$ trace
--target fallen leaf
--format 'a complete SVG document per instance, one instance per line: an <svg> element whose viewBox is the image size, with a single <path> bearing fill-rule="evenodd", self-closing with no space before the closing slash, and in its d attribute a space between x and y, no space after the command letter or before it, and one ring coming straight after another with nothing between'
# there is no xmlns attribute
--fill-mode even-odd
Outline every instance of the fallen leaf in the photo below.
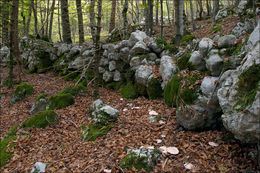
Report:
<svg viewBox="0 0 260 173"><path fill-rule="evenodd" d="M185 163L184 166L185 168L191 170L195 168L195 166L193 164L189 163Z"/></svg>
<svg viewBox="0 0 260 173"><path fill-rule="evenodd" d="M149 111L149 115L156 116L159 114L157 112L152 110L153 111Z"/></svg>
<svg viewBox="0 0 260 173"><path fill-rule="evenodd" d="M207 143L211 146L212 146L216 147L220 145L217 145L219 144L212 142Z"/></svg>
<svg viewBox="0 0 260 173"><path fill-rule="evenodd" d="M175 147L168 147L167 150L168 153L173 154L175 155L179 153L179 150Z"/></svg>

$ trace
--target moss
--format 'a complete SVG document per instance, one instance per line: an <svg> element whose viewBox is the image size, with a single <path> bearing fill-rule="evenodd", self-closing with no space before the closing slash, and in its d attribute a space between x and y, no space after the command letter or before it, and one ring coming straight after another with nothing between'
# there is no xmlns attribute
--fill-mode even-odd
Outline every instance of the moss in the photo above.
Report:
<svg viewBox="0 0 260 173"><path fill-rule="evenodd" d="M187 68L190 70L194 69L192 67L192 65L189 61L189 60L191 56L191 54L187 53L185 54L177 60L177 65L179 69L179 70L183 70Z"/></svg>
<svg viewBox="0 0 260 173"><path fill-rule="evenodd" d="M159 81L157 80L159 79L153 78L150 81L149 79L147 90L148 95L150 99L154 99L158 98L162 96L162 89Z"/></svg>
<svg viewBox="0 0 260 173"><path fill-rule="evenodd" d="M90 141L94 141L99 137L101 137L106 136L106 135L111 129L114 125L112 124L110 124L106 126L97 125L93 124L91 124L86 128L85 129L83 126L82 135L83 140Z"/></svg>
<svg viewBox="0 0 260 173"><path fill-rule="evenodd" d="M259 89L260 81L260 64L253 64L249 69L240 74L239 79L239 80L237 83L237 89L238 93L237 94L238 100L234 106L235 108L236 109L240 111L244 110L248 106L252 104L255 98L256 94Z"/></svg>
<svg viewBox="0 0 260 173"><path fill-rule="evenodd" d="M24 98L28 97L32 94L34 90L32 86L27 83L23 82L25 83L22 83L18 85L13 93L11 100L12 105L13 104L24 99Z"/></svg>
<svg viewBox="0 0 260 173"><path fill-rule="evenodd" d="M7 137L14 136L15 136L17 131L18 125L14 125L11 129L7 134Z"/></svg>
<svg viewBox="0 0 260 173"><path fill-rule="evenodd" d="M137 57L139 57L142 61L144 59L148 59L149 58L149 54L144 54L142 55L137 55Z"/></svg>
<svg viewBox="0 0 260 173"><path fill-rule="evenodd" d="M86 75L86 79L90 81L91 80L95 77L95 73L93 69L89 68L87 71Z"/></svg>
<svg viewBox="0 0 260 173"><path fill-rule="evenodd" d="M143 85L136 82L134 85L136 92L139 96L146 96L144 97L148 96L146 86Z"/></svg>
<svg viewBox="0 0 260 173"><path fill-rule="evenodd" d="M47 104L46 109L49 110L60 109L68 106L74 104L74 99L72 95L70 94L57 94L59 95L54 95L49 98Z"/></svg>
<svg viewBox="0 0 260 173"><path fill-rule="evenodd" d="M196 75L192 76L190 76L186 79L191 83L189 84L195 84L196 81L200 79L200 76Z"/></svg>
<svg viewBox="0 0 260 173"><path fill-rule="evenodd" d="M132 83L130 82L134 81L134 74L136 73L129 68L124 75L125 79L127 83Z"/></svg>
<svg viewBox="0 0 260 173"><path fill-rule="evenodd" d="M222 30L222 26L220 25L216 25L218 26L213 26L209 32L210 34L217 33L217 32Z"/></svg>
<svg viewBox="0 0 260 173"><path fill-rule="evenodd" d="M187 87L183 89L182 90L180 96L184 102L184 103L189 105L193 103L198 97L198 90L193 90Z"/></svg>
<svg viewBox="0 0 260 173"><path fill-rule="evenodd" d="M37 67L37 72L39 73L43 73L50 70L52 67L52 61L50 60L49 53L45 52L44 52L42 56L41 55L39 63Z"/></svg>
<svg viewBox="0 0 260 173"><path fill-rule="evenodd" d="M189 42L196 38L196 36L194 35L186 35L182 37L181 41L182 43L187 42Z"/></svg>
<svg viewBox="0 0 260 173"><path fill-rule="evenodd" d="M16 85L17 83L18 85L18 81L16 80L10 79L10 77L9 77L5 78L5 80L3 82L3 86L5 86L9 88L9 89L13 87L12 86Z"/></svg>
<svg viewBox="0 0 260 173"><path fill-rule="evenodd" d="M165 103L169 106L173 106L176 107L177 105L177 98L180 88L180 80L178 79L178 75L176 74L170 82L168 82L164 90L164 99Z"/></svg>
<svg viewBox="0 0 260 173"><path fill-rule="evenodd" d="M6 151L10 148L14 147L14 143L13 145L9 145L9 143L17 138L16 136L10 136L8 137L7 137L1 140L0 143L0 168L7 164L7 163L10 158L12 158L12 153Z"/></svg>
<svg viewBox="0 0 260 173"><path fill-rule="evenodd" d="M111 90L119 90L122 85L122 82L120 81L118 82L113 82L106 84L106 88L110 89Z"/></svg>
<svg viewBox="0 0 260 173"><path fill-rule="evenodd" d="M157 44L160 48L164 48L165 45L167 45L167 41L165 36L162 37L158 36L155 38L155 40Z"/></svg>
<svg viewBox="0 0 260 173"><path fill-rule="evenodd" d="M165 45L165 50L167 50L172 53L177 53L178 49L174 44L169 44Z"/></svg>
<svg viewBox="0 0 260 173"><path fill-rule="evenodd" d="M71 72L69 73L65 76L62 78L66 81L72 81L79 76L78 72Z"/></svg>
<svg viewBox="0 0 260 173"><path fill-rule="evenodd" d="M44 128L51 124L54 124L58 122L58 117L56 113L52 110L46 110L48 111L43 111L36 115L31 117L23 122L22 125L22 126L26 128L31 127L40 128Z"/></svg>
<svg viewBox="0 0 260 173"><path fill-rule="evenodd" d="M38 101L43 98L46 98L47 95L44 93L40 94L36 99L35 102Z"/></svg>
<svg viewBox="0 0 260 173"><path fill-rule="evenodd" d="M88 90L87 89L83 84L84 83L80 83L73 88L72 86L68 86L63 89L63 90L59 92L59 96L61 94L70 94L74 96L78 95L80 93L84 93Z"/></svg>
<svg viewBox="0 0 260 173"><path fill-rule="evenodd" d="M137 94L136 89L132 83L128 83L127 85L123 86L121 90L120 91L121 94L123 98L132 99L137 98Z"/></svg>

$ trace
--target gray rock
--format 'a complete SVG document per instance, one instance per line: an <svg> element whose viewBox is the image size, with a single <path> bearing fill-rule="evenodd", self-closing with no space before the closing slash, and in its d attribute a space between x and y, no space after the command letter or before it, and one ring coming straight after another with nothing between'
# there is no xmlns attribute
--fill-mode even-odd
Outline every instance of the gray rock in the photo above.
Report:
<svg viewBox="0 0 260 173"><path fill-rule="evenodd" d="M93 49L88 49L90 50L85 50L82 54L82 56L86 57L90 57L94 56L95 52L95 50Z"/></svg>
<svg viewBox="0 0 260 173"><path fill-rule="evenodd" d="M161 58L161 62L159 70L161 76L163 80L162 84L162 88L164 88L168 82L170 80L171 80L174 75L179 71L177 66L176 65L173 61L172 57L168 56L164 56Z"/></svg>
<svg viewBox="0 0 260 173"><path fill-rule="evenodd" d="M115 52L111 53L108 53L108 60L119 60L119 54Z"/></svg>
<svg viewBox="0 0 260 173"><path fill-rule="evenodd" d="M106 70L102 67L99 67L99 73L101 74L105 73Z"/></svg>
<svg viewBox="0 0 260 173"><path fill-rule="evenodd" d="M199 43L199 51L201 55L206 56L213 46L213 41L211 39L207 38L203 38Z"/></svg>
<svg viewBox="0 0 260 173"><path fill-rule="evenodd" d="M191 56L189 60L189 61L196 70L203 71L206 69L205 62L203 58L203 57L199 51L194 51L191 55Z"/></svg>
<svg viewBox="0 0 260 173"><path fill-rule="evenodd" d="M209 59L206 60L206 66L209 71L210 71L212 76L219 76L222 70L223 66L223 62L224 62L223 58L222 58L217 54L213 54L215 55L211 55L209 58Z"/></svg>
<svg viewBox="0 0 260 173"><path fill-rule="evenodd" d="M106 82L110 82L113 78L113 73L106 71L105 72L103 75L103 80Z"/></svg>
<svg viewBox="0 0 260 173"><path fill-rule="evenodd" d="M121 81L121 73L120 72L116 70L114 74L113 80L117 82L120 81Z"/></svg>
<svg viewBox="0 0 260 173"><path fill-rule="evenodd" d="M252 22L248 19L246 19L244 23L240 22L239 21L233 29L232 28L232 33L238 38L242 36L243 37L245 37L244 31L248 33L250 33L254 30L254 26Z"/></svg>
<svg viewBox="0 0 260 173"><path fill-rule="evenodd" d="M110 61L109 64L109 71L114 71L116 68L116 62L114 61Z"/></svg>
<svg viewBox="0 0 260 173"><path fill-rule="evenodd" d="M70 53L66 54L66 59L70 59L76 56L80 53L81 50L79 46L77 45L73 47L72 47L69 52Z"/></svg>
<svg viewBox="0 0 260 173"><path fill-rule="evenodd" d="M247 3L248 5L248 0L240 0L239 4L238 5L238 13L243 13L246 9Z"/></svg>
<svg viewBox="0 0 260 173"><path fill-rule="evenodd" d="M109 64L109 62L107 58L102 57L100 60L99 65L104 67L105 66Z"/></svg>
<svg viewBox="0 0 260 173"><path fill-rule="evenodd" d="M220 48L219 54L222 56L226 54L227 49L226 48L222 48L221 50Z"/></svg>
<svg viewBox="0 0 260 173"><path fill-rule="evenodd" d="M89 61L89 57L87 58L83 58L82 56L78 56L80 57L77 57L74 61L69 64L68 69L73 70L77 70L83 68L85 64Z"/></svg>
<svg viewBox="0 0 260 173"><path fill-rule="evenodd" d="M154 53L149 53L149 57L148 60L153 61L154 61L158 58L156 54Z"/></svg>
<svg viewBox="0 0 260 173"><path fill-rule="evenodd" d="M120 52L120 59L124 61L124 62L128 62L130 60L128 59L130 50L128 47L125 47L121 49Z"/></svg>
<svg viewBox="0 0 260 173"><path fill-rule="evenodd" d="M6 46L5 46L1 48L0 51L0 62L5 62L9 61L10 57L10 49Z"/></svg>
<svg viewBox="0 0 260 173"><path fill-rule="evenodd" d="M37 100L32 106L29 112L31 115L34 115L40 112L41 111L45 110L47 104L47 100L44 98L40 98L42 99Z"/></svg>
<svg viewBox="0 0 260 173"><path fill-rule="evenodd" d="M231 47L235 44L236 40L236 36L234 35L227 35L220 37L218 40L218 47L221 48L229 48Z"/></svg>
<svg viewBox="0 0 260 173"><path fill-rule="evenodd" d="M149 41L148 46L152 51L158 54L160 54L162 52L162 48L157 44L155 40L151 38Z"/></svg>
<svg viewBox="0 0 260 173"><path fill-rule="evenodd" d="M133 57L130 61L130 65L131 69L136 70L139 65L141 65L141 59L138 57Z"/></svg>
<svg viewBox="0 0 260 173"><path fill-rule="evenodd" d="M220 35L216 35L215 37L214 35L213 42L218 42L218 40L220 37Z"/></svg>
<svg viewBox="0 0 260 173"><path fill-rule="evenodd" d="M134 46L136 43L140 41L143 42L147 39L148 39L148 37L145 32L143 32L138 30L136 31L131 33L129 40L129 43L130 47Z"/></svg>
<svg viewBox="0 0 260 173"><path fill-rule="evenodd" d="M103 49L108 51L108 55L110 53L115 53L115 49L116 51L115 46L114 44L106 44L102 46Z"/></svg>
<svg viewBox="0 0 260 173"><path fill-rule="evenodd" d="M218 77L207 76L206 78L205 76L201 84L200 89L201 90L203 95L209 98L210 98L215 87L215 84L218 79ZM216 90L212 98L213 100L217 100L217 95L216 91L218 90Z"/></svg>
<svg viewBox="0 0 260 173"><path fill-rule="evenodd" d="M237 84L240 79L239 78L240 74L244 72L250 68L254 64L260 64L260 41L248 54L244 57L245 62L234 70L230 70L225 72L222 76L220 80L220 88L217 94L220 105L223 111L222 120L225 128L233 133L236 138L243 142L250 143L258 143L260 139L260 126L259 128L260 120L260 106L259 102L260 94L260 88L258 87L256 95L253 102L246 107L244 112L240 106L237 102L239 98L237 88Z"/></svg>
<svg viewBox="0 0 260 173"><path fill-rule="evenodd" d="M121 49L126 47L130 47L131 46L129 40L122 40L118 45L117 49Z"/></svg>
<svg viewBox="0 0 260 173"><path fill-rule="evenodd" d="M247 51L253 50L252 49L260 40L260 19L258 20L258 24L257 26L254 30L249 37L246 48Z"/></svg>
<svg viewBox="0 0 260 173"><path fill-rule="evenodd" d="M33 169L32 169L30 173L45 173L45 171L47 164L45 163L40 162L36 162Z"/></svg>
<svg viewBox="0 0 260 173"><path fill-rule="evenodd" d="M116 119L118 117L119 113L120 112L116 109L115 109L112 107L108 105L105 105L103 106L99 109L103 112L104 112L109 115L113 118Z"/></svg>
<svg viewBox="0 0 260 173"><path fill-rule="evenodd" d="M227 17L228 13L227 15L227 10L225 9L221 9L221 11L220 9L215 17L215 19L216 21L223 18Z"/></svg>
<svg viewBox="0 0 260 173"><path fill-rule="evenodd" d="M149 85L148 84L148 79L152 77L153 75L152 66L150 66L142 65L138 67L135 74L135 78L136 82L145 86Z"/></svg>
<svg viewBox="0 0 260 173"><path fill-rule="evenodd" d="M61 43L57 49L57 56L59 57L63 55L64 54L69 52L71 48L71 45L70 44L62 43Z"/></svg>
<svg viewBox="0 0 260 173"><path fill-rule="evenodd" d="M141 54L146 54L150 51L149 50L144 42L140 41L139 42L138 41L130 51L130 54L131 56L135 56Z"/></svg>
<svg viewBox="0 0 260 173"><path fill-rule="evenodd" d="M211 49L209 53L209 56L216 54L220 53L219 52L219 50L217 49Z"/></svg>
<svg viewBox="0 0 260 173"><path fill-rule="evenodd" d="M169 50L163 50L160 55L160 57L166 56L170 56L171 54Z"/></svg>

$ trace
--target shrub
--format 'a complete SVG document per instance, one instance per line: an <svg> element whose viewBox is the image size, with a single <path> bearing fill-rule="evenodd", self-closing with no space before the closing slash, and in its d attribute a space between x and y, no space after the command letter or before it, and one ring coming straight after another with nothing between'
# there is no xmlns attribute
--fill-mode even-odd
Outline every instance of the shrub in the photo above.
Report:
<svg viewBox="0 0 260 173"><path fill-rule="evenodd" d="M11 104L13 104L24 99L24 98L28 97L32 94L34 90L32 86L27 83L23 82L25 83L22 83L18 85L13 93L11 100Z"/></svg>
<svg viewBox="0 0 260 173"><path fill-rule="evenodd" d="M54 95L49 98L47 103L46 108L48 110L60 109L68 106L74 104L74 99L72 95L70 94L57 94L59 95Z"/></svg>
<svg viewBox="0 0 260 173"><path fill-rule="evenodd" d="M51 124L54 124L58 122L58 117L56 113L52 110L45 110L47 111L43 111L36 115L31 117L23 122L22 125L23 127L27 128L27 127L44 128Z"/></svg>
<svg viewBox="0 0 260 173"><path fill-rule="evenodd" d="M159 79L153 78L150 81L149 79L147 90L148 95L150 99L154 99L158 98L162 96L162 89L159 81L157 80Z"/></svg>
<svg viewBox="0 0 260 173"><path fill-rule="evenodd" d="M137 98L137 94L136 89L132 83L128 83L127 85L123 86L121 90L120 91L121 94L123 98L132 99Z"/></svg>

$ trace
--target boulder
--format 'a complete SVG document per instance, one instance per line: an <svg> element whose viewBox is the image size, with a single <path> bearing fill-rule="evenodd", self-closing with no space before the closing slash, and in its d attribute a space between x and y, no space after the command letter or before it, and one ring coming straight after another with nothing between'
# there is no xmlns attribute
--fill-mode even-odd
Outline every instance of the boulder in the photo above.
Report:
<svg viewBox="0 0 260 173"><path fill-rule="evenodd" d="M80 54L81 49L78 45L74 45L70 50L68 53L67 55L66 53L66 59L69 60L70 60L74 57Z"/></svg>
<svg viewBox="0 0 260 173"><path fill-rule="evenodd" d="M114 71L116 68L116 62L114 61L110 61L109 64L109 71Z"/></svg>
<svg viewBox="0 0 260 173"><path fill-rule="evenodd" d="M130 41L128 40L122 40L117 46L116 48L119 50L126 47L131 47Z"/></svg>
<svg viewBox="0 0 260 173"><path fill-rule="evenodd" d="M147 39L148 39L148 37L145 32L143 32L138 30L136 31L131 33L129 40L129 43L130 47L134 46L136 43L140 41L143 42Z"/></svg>
<svg viewBox="0 0 260 173"><path fill-rule="evenodd" d="M206 56L213 46L213 41L211 39L207 38L203 38L199 43L199 51L201 55Z"/></svg>
<svg viewBox="0 0 260 173"><path fill-rule="evenodd" d="M121 73L120 72L116 70L113 77L113 80L117 82L120 81L121 81Z"/></svg>
<svg viewBox="0 0 260 173"><path fill-rule="evenodd" d="M224 62L223 58L221 58L218 54L214 54L210 56L209 59L206 60L206 66L209 71L210 71L212 76L219 76L222 70L223 66L223 62Z"/></svg>
<svg viewBox="0 0 260 173"><path fill-rule="evenodd" d="M153 73L152 66L142 65L138 67L135 74L135 78L136 82L143 85L143 86L147 86L148 84L148 79L152 77L153 75Z"/></svg>
<svg viewBox="0 0 260 173"><path fill-rule="evenodd" d="M110 82L113 78L113 73L106 71L103 73L103 80L106 82Z"/></svg>
<svg viewBox="0 0 260 173"><path fill-rule="evenodd" d="M225 128L233 133L236 138L243 142L248 143L258 143L260 139L260 103L259 105L260 97L260 84L259 80L260 74L260 42L258 42L252 50L248 53L244 59L244 63L239 66L234 70L230 70L225 72L222 76L220 80L220 88L217 94L220 105L223 111L222 120Z"/></svg>
<svg viewBox="0 0 260 173"><path fill-rule="evenodd" d="M45 168L46 170L47 163L37 162L36 162L33 169L32 169L30 173L45 173Z"/></svg>
<svg viewBox="0 0 260 173"><path fill-rule="evenodd" d="M189 60L189 61L192 65L193 68L200 71L204 71L206 69L205 62L203 58L203 57L199 51L194 51L191 55L190 59Z"/></svg>
<svg viewBox="0 0 260 173"><path fill-rule="evenodd" d="M175 74L179 71L177 66L173 61L172 57L168 56L163 56L161 59L161 61L159 71L161 76L163 80L162 84L162 88L164 88L169 80L171 80L174 75Z"/></svg>
<svg viewBox="0 0 260 173"><path fill-rule="evenodd" d="M71 48L71 44L61 43L58 45L57 46L57 56L59 57L63 55L64 55L64 54L69 52Z"/></svg>
<svg viewBox="0 0 260 173"><path fill-rule="evenodd" d="M105 73L106 70L102 67L99 67L99 73L101 74Z"/></svg>
<svg viewBox="0 0 260 173"><path fill-rule="evenodd" d="M218 47L221 48L229 48L231 47L235 44L236 40L236 36L234 35L227 35L220 37L218 40Z"/></svg>
<svg viewBox="0 0 260 173"><path fill-rule="evenodd" d="M114 60L119 60L119 54L115 52L111 53L113 52L109 53L108 54L108 60L111 60L109 61Z"/></svg>
<svg viewBox="0 0 260 173"><path fill-rule="evenodd" d="M141 58L139 57L133 57L132 59L131 57L130 64L131 69L136 70L138 67L139 66L141 65Z"/></svg>
<svg viewBox="0 0 260 173"><path fill-rule="evenodd" d="M90 57L94 56L95 52L95 50L93 49L87 49L89 50L85 50L82 54L83 57Z"/></svg>
<svg viewBox="0 0 260 173"><path fill-rule="evenodd" d="M129 63L129 55L130 49L127 47L123 47L125 48L120 49L120 51L119 55L120 59L127 63L128 61Z"/></svg>
<svg viewBox="0 0 260 173"><path fill-rule="evenodd" d="M258 24L257 26L254 30L250 35L246 46L246 50L249 51L260 41L260 19L258 20Z"/></svg>
<svg viewBox="0 0 260 173"><path fill-rule="evenodd" d="M88 58L84 58L81 56L78 57L73 61L69 64L68 69L71 70L78 70L84 67L84 66L89 60L89 56Z"/></svg>
<svg viewBox="0 0 260 173"><path fill-rule="evenodd" d="M215 20L218 21L220 19L227 17L228 14L226 9L221 9L221 11L220 9L215 17Z"/></svg>
<svg viewBox="0 0 260 173"><path fill-rule="evenodd" d="M99 65L104 67L105 66L109 64L109 62L107 58L102 57L100 60Z"/></svg>
<svg viewBox="0 0 260 173"><path fill-rule="evenodd" d="M0 62L5 62L9 61L10 55L10 49L6 46L5 46L1 48L0 51Z"/></svg>
<svg viewBox="0 0 260 173"><path fill-rule="evenodd" d="M249 33L250 33L254 30L254 26L252 22L248 19L246 19L244 23L240 22L238 22L232 30L232 33L238 38L242 36L243 37L247 36L244 34L244 32Z"/></svg>
<svg viewBox="0 0 260 173"><path fill-rule="evenodd" d="M32 106L29 112L31 115L34 115L40 112L41 111L45 110L47 104L47 100L44 98L40 98L42 99L37 100Z"/></svg>
<svg viewBox="0 0 260 173"><path fill-rule="evenodd" d="M130 54L131 56L135 56L141 54L146 54L150 51L149 50L146 45L143 41L139 41L139 43L138 41L130 51Z"/></svg>
<svg viewBox="0 0 260 173"><path fill-rule="evenodd" d="M156 54L154 53L149 53L149 55L148 60L153 61L154 61L158 58Z"/></svg>
<svg viewBox="0 0 260 173"><path fill-rule="evenodd" d="M160 54L162 52L162 48L157 44L155 40L151 38L149 41L148 45L148 49L149 48L154 52L158 54Z"/></svg>

